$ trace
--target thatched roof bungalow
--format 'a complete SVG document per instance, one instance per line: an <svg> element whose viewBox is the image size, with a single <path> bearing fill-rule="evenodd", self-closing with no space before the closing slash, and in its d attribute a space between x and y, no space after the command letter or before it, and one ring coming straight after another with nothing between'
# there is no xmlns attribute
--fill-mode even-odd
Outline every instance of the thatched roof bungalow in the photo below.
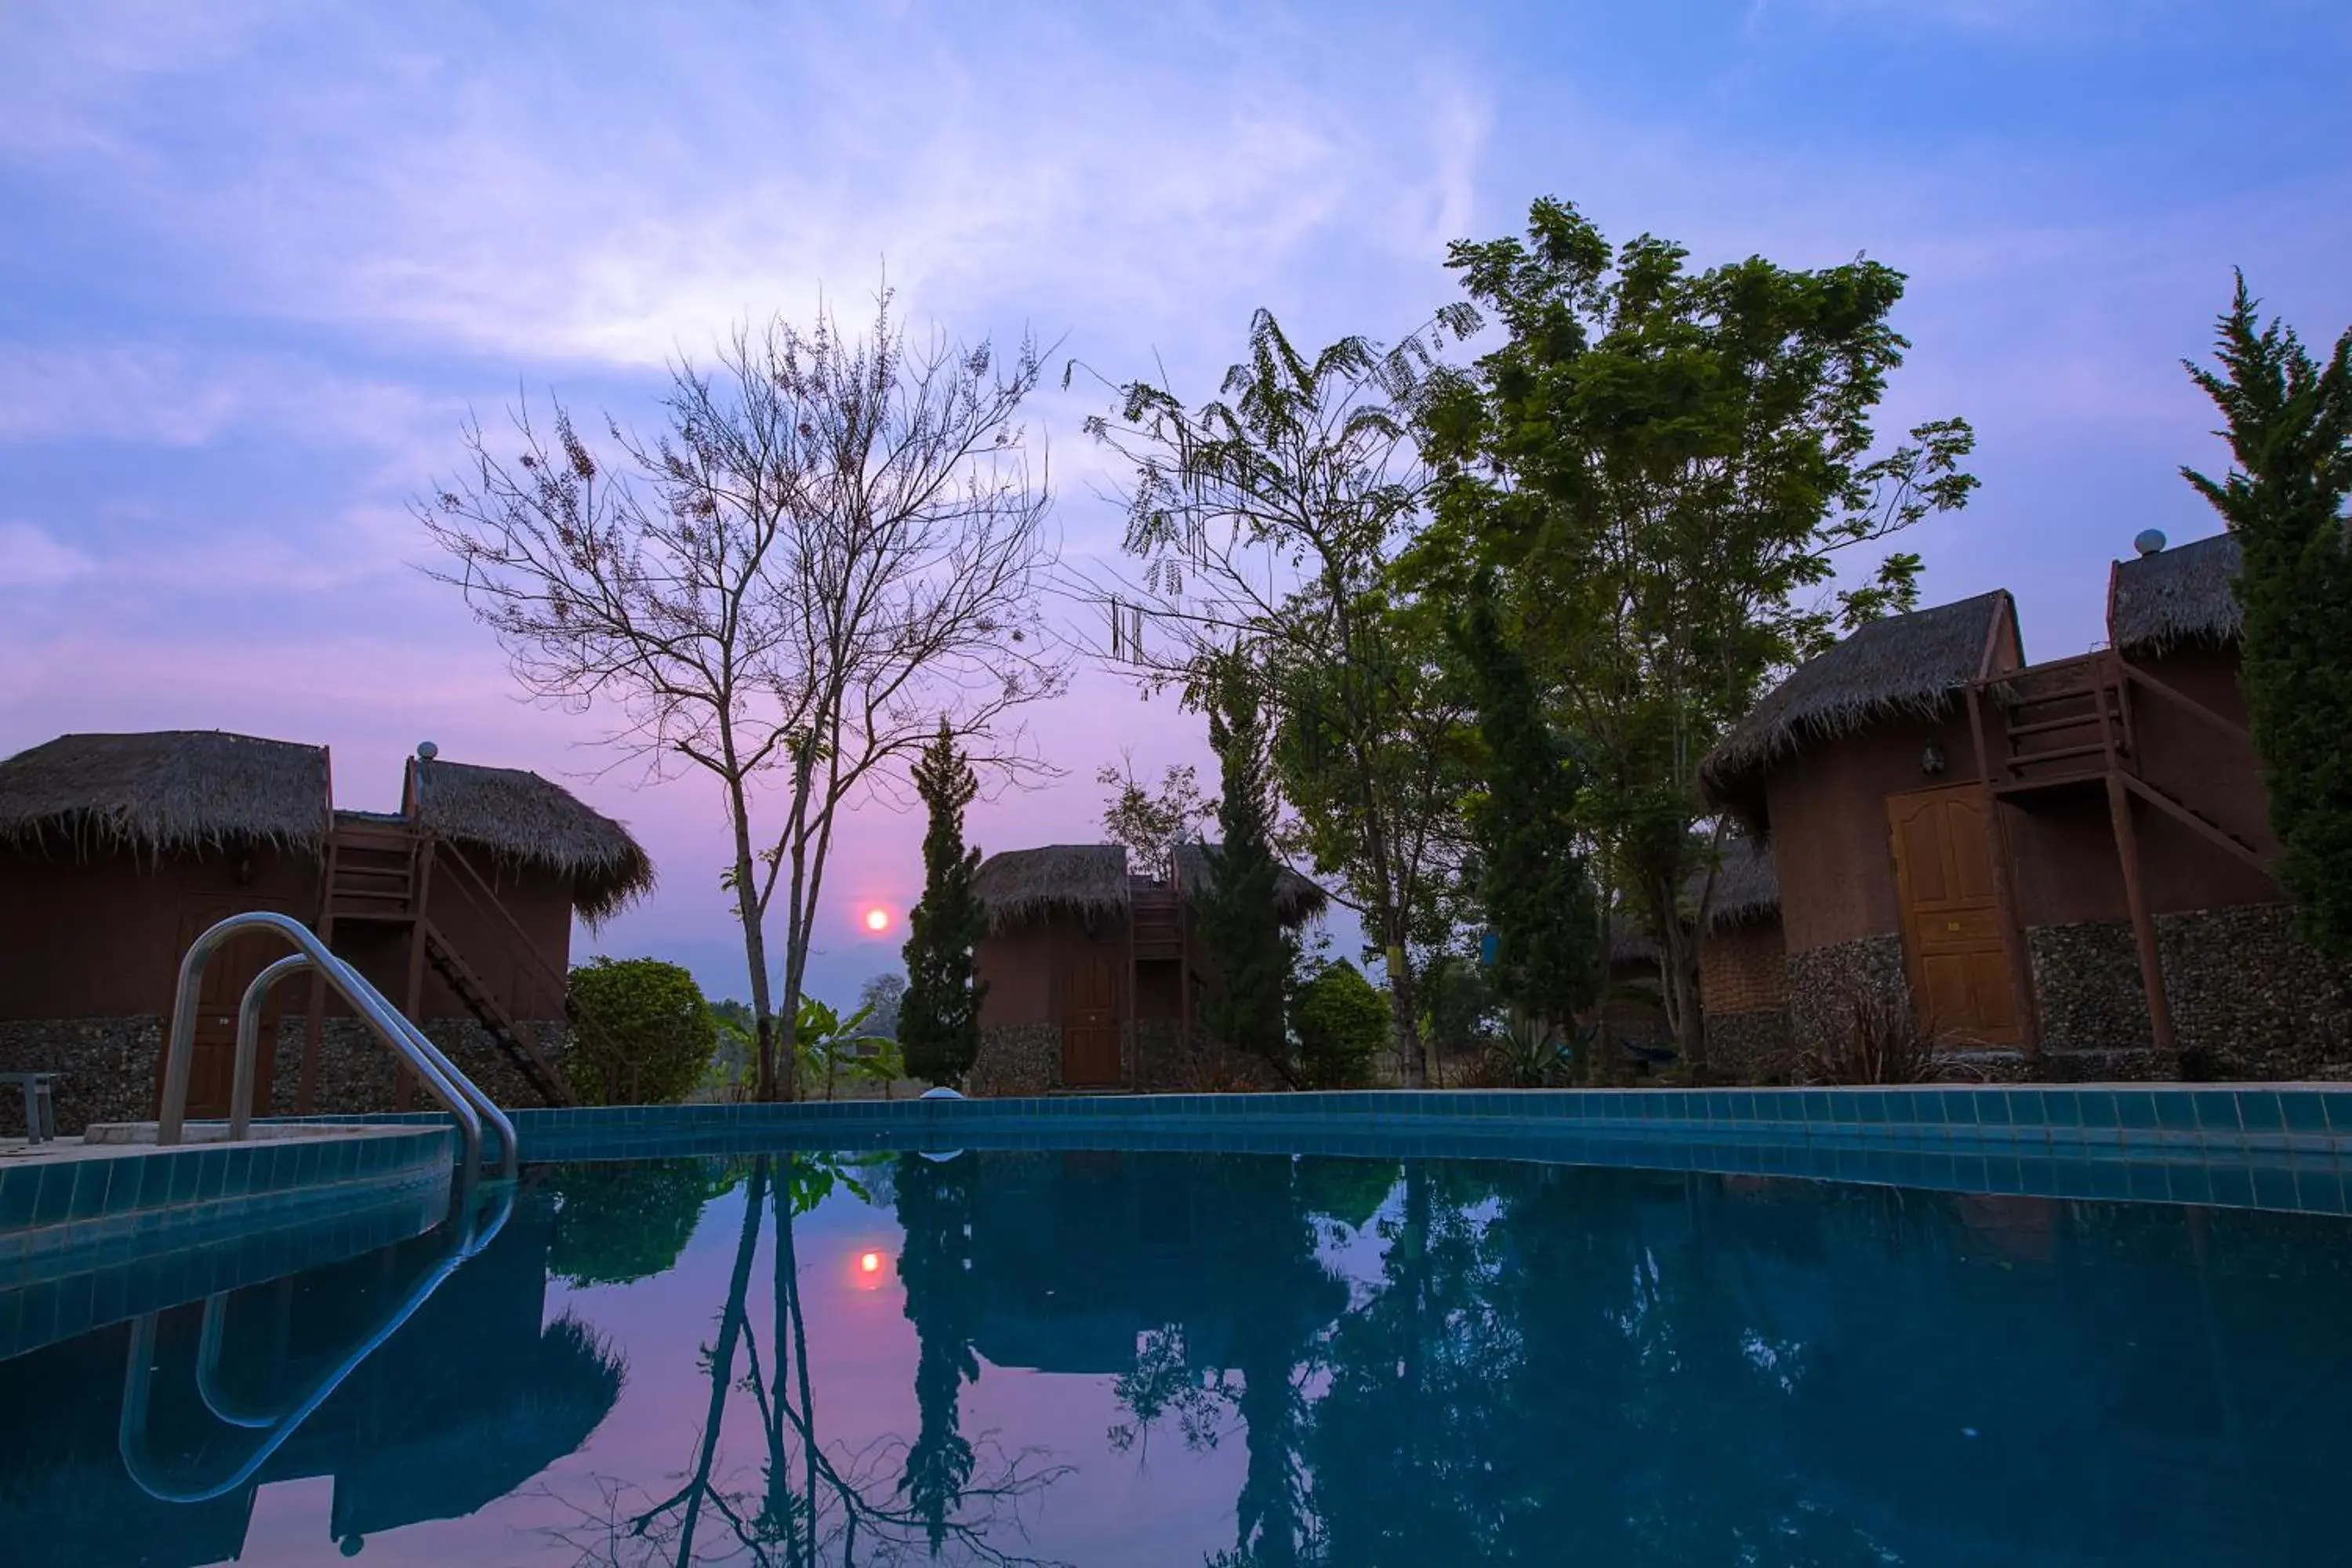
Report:
<svg viewBox="0 0 2352 1568"><path fill-rule="evenodd" d="M1791 673L1704 761L1699 780L1708 804L1730 815L1770 858L1790 1008L1838 1007L1853 987L1906 989L1922 1024L1991 1047L2080 1058L2067 1072L2156 1071L2130 1053L2168 1063L2200 1032L2221 1058L2244 1055L2242 1028L2217 1001L2207 1023L2172 1028L2155 921L2243 921L2231 911L2277 904L2262 782L2237 682L2237 541L2225 534L2169 550L2154 535L2109 573L2105 648L2029 666L2011 595L2000 591L1867 626ZM1727 866L1724 913L1761 909L1760 863ZM2176 987L2206 998L2251 994L2242 982L2182 970ZM2161 947L2192 969L2232 947L2224 940L2197 951L2168 937ZM2137 953L2141 985L2117 988L2112 968ZM1827 1016L1793 1020L1799 1045L1832 1025Z"/></svg>
<svg viewBox="0 0 2352 1568"><path fill-rule="evenodd" d="M492 1038L561 1028L572 919L602 920L651 887L652 865L625 827L533 773L419 758L409 761L401 813L337 812L326 747L219 731L64 735L0 761L0 939L17 961L0 972L0 1070L58 1071L60 1129L150 1115L180 956L199 931L233 913L269 910L310 924L398 1005L429 1027L487 1029ZM206 969L190 1113L225 1110L234 1013L244 986L278 948L258 936L236 942ZM401 1098L388 1054L360 1041L349 1074L312 1054L282 1105L270 1050L257 1064L262 1109L383 1109ZM502 1048L452 1051L497 1096L521 1100L532 1092L502 1066ZM272 1001L273 1017L301 1007L289 986Z"/></svg>
<svg viewBox="0 0 2352 1568"><path fill-rule="evenodd" d="M986 990L982 1003L982 1058L973 1079L986 1092L1029 1092L1061 1087L1150 1087L1167 1075L1138 1038L1162 1033L1188 1040L1203 994L1217 983L1197 940L1197 899L1213 885L1213 846L1181 847L1170 881L1139 874L1123 846L1087 843L998 852L982 861L974 889L987 913L990 931L975 951L975 967ZM1325 911L1328 895L1311 880L1286 868L1277 884L1276 914L1293 929Z"/></svg>

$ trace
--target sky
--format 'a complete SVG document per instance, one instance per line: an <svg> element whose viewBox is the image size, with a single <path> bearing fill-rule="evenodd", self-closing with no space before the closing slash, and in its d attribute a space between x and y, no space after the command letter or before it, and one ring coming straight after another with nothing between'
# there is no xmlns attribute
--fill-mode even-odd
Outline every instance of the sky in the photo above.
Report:
<svg viewBox="0 0 2352 1568"><path fill-rule="evenodd" d="M822 5L714 0L690 6L0 0L0 756L70 731L219 728L331 746L339 805L396 805L402 757L427 739L450 759L537 769L630 826L657 861L661 888L583 945L688 963L714 995L745 994L740 944L718 883L727 837L714 790L614 768L601 720L522 702L496 643L442 584L410 504L458 470L469 416L494 428L520 395L644 425L672 365L747 321L810 321L821 299L855 316L886 276L917 329L1006 343L1028 330L1113 381L1163 370L1181 395L1207 398L1262 305L1301 342L1410 331L1452 297L1445 243L1515 232L1538 195L1576 202L1614 239L1649 231L1684 242L1701 264L1759 254L1786 266L1830 266L1865 253L1909 276L1896 323L1913 345L1881 414L1885 431L1956 414L1975 425L1981 489L1965 512L1916 529L1927 603L2011 588L2032 658L2065 656L2100 639L2106 567L2147 527L2185 542L2219 528L2177 470L2221 461L2211 414L2179 366L2206 350L2235 268L2308 339L2329 341L2352 320L2352 10L2327 0L1556 0L1521 5ZM986 849L1097 838L1104 763L1209 764L1202 723L1093 668L1029 724L1059 780L977 804L969 832ZM866 936L858 917L919 894L919 819L877 801L848 822L820 922L812 987L837 1002L896 962L902 929ZM1028 437L1050 456L1055 538L1074 558L1116 548L1118 471L1080 429L1104 395L1084 374L1027 409Z"/></svg>

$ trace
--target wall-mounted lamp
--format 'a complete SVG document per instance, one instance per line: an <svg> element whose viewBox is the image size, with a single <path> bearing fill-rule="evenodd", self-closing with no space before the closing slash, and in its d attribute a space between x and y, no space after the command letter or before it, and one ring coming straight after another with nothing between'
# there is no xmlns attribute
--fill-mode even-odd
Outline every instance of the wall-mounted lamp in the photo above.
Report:
<svg viewBox="0 0 2352 1568"><path fill-rule="evenodd" d="M1939 775L1945 771L1947 763L1945 755L1940 747L1931 742L1925 747L1920 757L1920 767L1923 773L1931 776Z"/></svg>

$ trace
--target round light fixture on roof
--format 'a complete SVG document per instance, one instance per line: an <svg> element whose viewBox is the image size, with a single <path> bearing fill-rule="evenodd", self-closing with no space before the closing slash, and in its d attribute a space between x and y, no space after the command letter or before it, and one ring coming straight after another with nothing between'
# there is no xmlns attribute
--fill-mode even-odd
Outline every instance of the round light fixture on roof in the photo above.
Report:
<svg viewBox="0 0 2352 1568"><path fill-rule="evenodd" d="M2161 531L2150 528L2137 534L2134 542L2136 551L2142 556L2147 556L2162 552L2167 544L2167 537Z"/></svg>
<svg viewBox="0 0 2352 1568"><path fill-rule="evenodd" d="M436 744L429 740L418 743L415 754L421 760L430 762L437 756L438 749Z"/></svg>

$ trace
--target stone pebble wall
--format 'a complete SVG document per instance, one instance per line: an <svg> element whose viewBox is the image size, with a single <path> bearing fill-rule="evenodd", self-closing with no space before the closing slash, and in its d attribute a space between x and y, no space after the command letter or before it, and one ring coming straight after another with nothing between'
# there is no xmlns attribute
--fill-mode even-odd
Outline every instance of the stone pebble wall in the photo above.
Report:
<svg viewBox="0 0 2352 1568"><path fill-rule="evenodd" d="M0 1021L0 1071L47 1071L59 1075L52 1089L58 1134L75 1137L90 1124L152 1120L164 1031L160 1015L113 1019ZM21 1091L10 1086L0 1089L0 1136L23 1136L24 1102Z"/></svg>
<svg viewBox="0 0 2352 1568"><path fill-rule="evenodd" d="M152 1120L164 1031L161 1016L121 1018L0 1022L0 1071L50 1071L59 1075L54 1089L58 1130L63 1136L77 1136L91 1124ZM356 1018L329 1018L324 1025L316 1109L322 1112L364 1113L394 1110L396 1074L406 1070ZM443 1019L425 1025L427 1036L501 1106L538 1106L547 1102L482 1026L473 1020ZM271 1105L256 1108L257 1114L297 1114L305 1017L283 1017L275 1041ZM569 1029L562 1022L534 1024L542 1051L559 1068ZM0 1135L22 1135L22 1094L0 1091ZM430 1100L419 1085L412 1098L412 1109L427 1109Z"/></svg>
<svg viewBox="0 0 2352 1568"><path fill-rule="evenodd" d="M1059 1084L1062 1032L1057 1025L992 1026L982 1029L973 1068L967 1079L964 1092L978 1097L1012 1097L1046 1093Z"/></svg>
<svg viewBox="0 0 2352 1568"><path fill-rule="evenodd" d="M1850 999L1857 988L1900 999L1907 1008L1910 997L1901 939L1897 933L1883 933L1789 954L1785 965L1789 1044L1792 1053L1824 1049L1844 1036L1852 1022Z"/></svg>
<svg viewBox="0 0 2352 1568"><path fill-rule="evenodd" d="M2124 922L2037 928L2027 933L2044 1027L2043 1076L2060 1081L2187 1078L2259 1081L2333 1077L2352 1069L2352 973L2328 964L2295 936L2288 905L2266 904L2158 916L2158 953L2182 1059L2168 1062L2156 1052L2130 926Z"/></svg>
<svg viewBox="0 0 2352 1568"><path fill-rule="evenodd" d="M1790 1082L1793 1066L1788 1014L1782 1009L1774 1008L1733 1012L1707 1012L1706 1018L1710 1072L1719 1079L1746 1084L1770 1084Z"/></svg>

